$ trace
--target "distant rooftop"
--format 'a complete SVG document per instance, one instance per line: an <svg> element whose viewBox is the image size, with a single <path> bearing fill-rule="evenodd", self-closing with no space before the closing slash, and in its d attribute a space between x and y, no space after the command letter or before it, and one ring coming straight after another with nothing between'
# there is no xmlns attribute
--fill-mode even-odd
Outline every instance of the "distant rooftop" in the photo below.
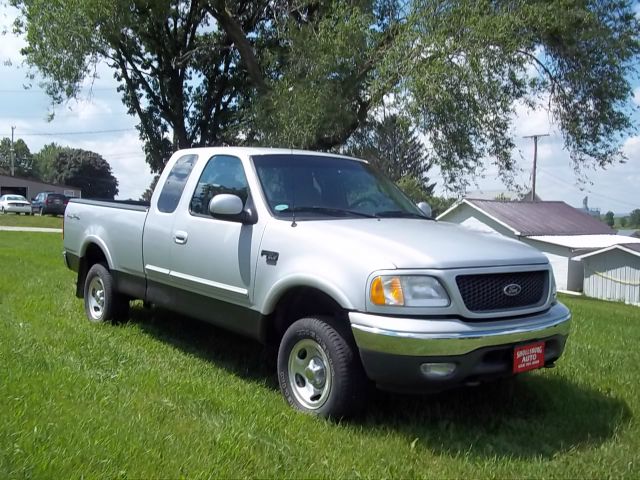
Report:
<svg viewBox="0 0 640 480"><path fill-rule="evenodd" d="M467 199L463 201L478 209L514 231L521 236L580 235L615 234L616 232L604 223L586 213L560 201L544 201L536 202L524 201L516 202L489 200Z"/></svg>
<svg viewBox="0 0 640 480"><path fill-rule="evenodd" d="M598 249L611 247L616 245L635 246L640 246L640 240L632 237L627 237L618 235L604 234L591 234L589 235L554 235L528 236L529 239L570 248L574 250L587 249Z"/></svg>
<svg viewBox="0 0 640 480"><path fill-rule="evenodd" d="M621 251L640 257L640 242L636 243L626 243L613 245L609 247L600 249L574 258L576 260L582 260L589 257L600 255L613 250L617 250Z"/></svg>
<svg viewBox="0 0 640 480"><path fill-rule="evenodd" d="M634 237L640 237L640 231L633 229L619 229L617 232L618 236L619 235Z"/></svg>
<svg viewBox="0 0 640 480"><path fill-rule="evenodd" d="M531 200L531 192L529 191L524 193L520 192L521 193L505 190L477 190L475 191L471 191L466 194L465 198L469 199L484 200L513 201L524 201ZM543 200L536 194L534 199L537 201Z"/></svg>

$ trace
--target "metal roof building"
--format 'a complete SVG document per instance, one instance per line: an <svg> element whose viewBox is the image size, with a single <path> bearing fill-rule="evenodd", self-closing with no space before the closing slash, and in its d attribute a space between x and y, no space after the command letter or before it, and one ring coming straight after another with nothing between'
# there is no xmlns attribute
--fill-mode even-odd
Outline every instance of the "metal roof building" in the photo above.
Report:
<svg viewBox="0 0 640 480"><path fill-rule="evenodd" d="M640 306L640 242L636 243L615 245L582 255L576 258L582 261L584 268L584 294L590 297L606 300L621 301L628 304Z"/></svg>
<svg viewBox="0 0 640 480"><path fill-rule="evenodd" d="M557 201L523 202L511 202L492 200L464 199L440 215L439 220L457 223L471 229L502 235L517 239L534 247L546 255L550 261L559 290L579 292L583 289L584 272L582 263L577 257L583 254L614 245L625 243L640 243L640 239L624 236L616 235L616 231L592 216L563 202Z"/></svg>
<svg viewBox="0 0 640 480"><path fill-rule="evenodd" d="M82 196L81 188L71 186L45 183L33 178L26 178L15 176L0 175L0 195L9 194L13 194L22 195L28 199L31 199L42 192L53 192L63 194L69 197L74 197L78 198Z"/></svg>

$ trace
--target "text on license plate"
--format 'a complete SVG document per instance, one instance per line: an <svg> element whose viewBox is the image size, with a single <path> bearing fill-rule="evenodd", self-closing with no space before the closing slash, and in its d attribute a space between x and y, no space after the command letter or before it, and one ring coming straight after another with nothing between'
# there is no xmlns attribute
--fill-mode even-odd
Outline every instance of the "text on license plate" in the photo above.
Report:
<svg viewBox="0 0 640 480"><path fill-rule="evenodd" d="M545 342L538 342L536 343L519 346L514 349L513 364L513 373L518 373L540 368L544 366L544 358Z"/></svg>

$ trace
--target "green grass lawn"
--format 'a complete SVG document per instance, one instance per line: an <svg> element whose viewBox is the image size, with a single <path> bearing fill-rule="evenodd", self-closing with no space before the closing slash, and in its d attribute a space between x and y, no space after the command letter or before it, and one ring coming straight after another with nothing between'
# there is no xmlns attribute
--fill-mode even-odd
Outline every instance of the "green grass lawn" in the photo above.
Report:
<svg viewBox="0 0 640 480"><path fill-rule="evenodd" d="M35 227L58 228L62 228L63 218L62 216L56 216L46 215L42 216L36 215L30 216L22 215L18 215L11 213L7 213L5 214L0 214L0 226L14 226Z"/></svg>
<svg viewBox="0 0 640 480"><path fill-rule="evenodd" d="M334 477L525 478L638 478L640 474L640 308L578 298L563 298L574 312L574 329L565 355L554 369L525 374L512 385L488 386L431 396L403 396L377 392L360 419L336 424L296 413L288 407L278 392L274 371L268 366L260 345L212 327L165 312L133 308L131 321L122 325L92 325L85 319L81 301L74 297L74 275L62 266L60 236L0 231L0 477L73 478Z"/></svg>

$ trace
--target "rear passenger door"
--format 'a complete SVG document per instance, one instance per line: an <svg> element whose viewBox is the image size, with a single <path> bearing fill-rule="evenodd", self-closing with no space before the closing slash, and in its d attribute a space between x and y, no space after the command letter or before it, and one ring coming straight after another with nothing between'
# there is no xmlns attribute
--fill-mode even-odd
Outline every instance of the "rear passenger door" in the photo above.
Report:
<svg viewBox="0 0 640 480"><path fill-rule="evenodd" d="M138 248L142 247L144 267L147 278L150 282L157 282L168 285L172 283L170 275L170 258L172 246L174 242L173 228L176 211L188 179L195 165L198 158L196 154L187 154L178 158L172 166L166 178L158 195L153 196L149 212L147 216L144 228L143 245L139 246L132 245L131 248Z"/></svg>
<svg viewBox="0 0 640 480"><path fill-rule="evenodd" d="M171 252L171 275L174 285L198 294L244 306L249 305L249 291L255 266L251 265L252 253L252 248L257 248L259 237L256 233L259 225L245 225L238 221L215 218L210 215L208 208L209 202L215 195L224 193L238 195L246 206L250 193L242 161L238 157L227 155L216 155L208 160L190 196L188 206L182 204L175 220L173 231L174 241Z"/></svg>

